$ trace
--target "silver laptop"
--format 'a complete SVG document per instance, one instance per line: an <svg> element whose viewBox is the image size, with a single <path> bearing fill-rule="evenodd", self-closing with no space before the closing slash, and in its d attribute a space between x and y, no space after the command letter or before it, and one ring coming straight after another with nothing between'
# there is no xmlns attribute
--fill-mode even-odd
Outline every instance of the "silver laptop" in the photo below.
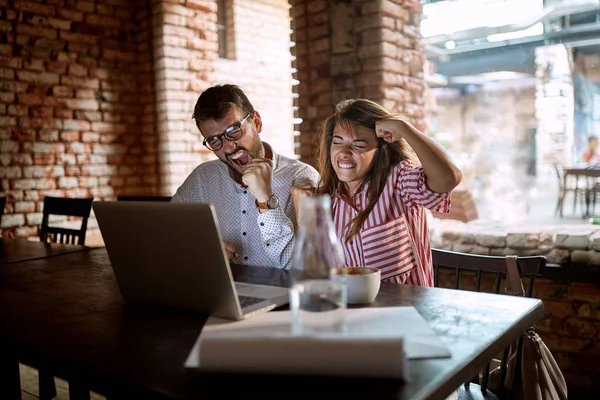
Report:
<svg viewBox="0 0 600 400"><path fill-rule="evenodd" d="M289 302L288 289L280 287L234 282L225 250L223 246L215 211L212 205L199 203L188 204L142 201L95 201L93 208L120 291L125 301L157 304L193 310L229 320L239 320L260 312L265 312Z"/></svg>

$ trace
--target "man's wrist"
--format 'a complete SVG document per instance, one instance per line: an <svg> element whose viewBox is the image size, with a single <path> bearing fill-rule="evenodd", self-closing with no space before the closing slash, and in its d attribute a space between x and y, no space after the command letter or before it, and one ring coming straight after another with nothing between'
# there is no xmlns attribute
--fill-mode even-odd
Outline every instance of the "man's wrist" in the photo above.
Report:
<svg viewBox="0 0 600 400"><path fill-rule="evenodd" d="M278 207L279 205L279 199L274 193L269 196L267 200L263 202L259 202L258 198L255 201L257 207L261 210L265 210L274 209Z"/></svg>
<svg viewBox="0 0 600 400"><path fill-rule="evenodd" d="M271 195L263 196L262 195L260 196L255 197L256 201L256 202L261 203L265 203L269 200L270 196Z"/></svg>

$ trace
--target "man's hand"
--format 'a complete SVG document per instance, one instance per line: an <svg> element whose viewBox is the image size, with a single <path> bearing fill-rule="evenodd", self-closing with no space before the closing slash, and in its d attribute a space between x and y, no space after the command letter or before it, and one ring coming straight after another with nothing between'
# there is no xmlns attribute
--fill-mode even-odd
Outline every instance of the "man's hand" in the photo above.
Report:
<svg viewBox="0 0 600 400"><path fill-rule="evenodd" d="M233 258L238 256L238 254L236 250L234 245L232 243L225 241L223 241L223 245L225 249L228 260L231 261Z"/></svg>
<svg viewBox="0 0 600 400"><path fill-rule="evenodd" d="M290 191L295 210L297 218L298 224L300 220L300 201L302 197L307 196L311 196L315 194L315 187L309 182L304 182L291 187Z"/></svg>
<svg viewBox="0 0 600 400"><path fill-rule="evenodd" d="M381 138L388 143L392 143L401 139L406 131L409 130L408 122L398 118L389 118L391 119L381 120L376 122L375 129L377 137Z"/></svg>
<svg viewBox="0 0 600 400"><path fill-rule="evenodd" d="M441 145L431 138L421 132L408 122L398 117L394 117L376 122L375 130L378 137L389 143L404 140L410 146L417 156L424 170L426 178L427 185L431 191L438 193L447 193L454 189L461 181L462 175L459 169L450 159L448 155Z"/></svg>
<svg viewBox="0 0 600 400"><path fill-rule="evenodd" d="M273 194L272 187L272 160L264 158L254 158L242 175L242 181L247 187L251 194L255 197L257 201L262 203L268 201L270 196Z"/></svg>

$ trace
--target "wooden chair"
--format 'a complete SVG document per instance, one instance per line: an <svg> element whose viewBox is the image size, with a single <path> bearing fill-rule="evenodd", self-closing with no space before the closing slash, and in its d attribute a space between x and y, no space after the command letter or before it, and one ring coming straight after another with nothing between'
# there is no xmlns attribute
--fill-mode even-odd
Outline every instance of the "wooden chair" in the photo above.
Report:
<svg viewBox="0 0 600 400"><path fill-rule="evenodd" d="M493 256L475 255L436 249L432 249L432 254L434 270L434 286L439 287L447 287L459 290L473 290L479 292L491 292L497 294L504 294L505 285L501 283L506 280L507 269L506 264L506 258L502 256ZM510 346L503 351L500 361L500 378L501 388L495 393L488 389L491 363L487 365L481 373L481 386L467 381L459 390L459 399L488 399L509 398L515 386L508 388L504 385L508 370ZM529 256L527 257L518 257L517 262L521 276L524 278L524 285L528 279L526 287L526 296L531 298L536 275L542 273L546 265L546 258L542 256ZM520 339L516 344L516 359L514 363L514 370L515 378L519 375L522 343ZM448 273L450 278L447 282L448 284L441 285L440 274ZM516 378L513 382L517 382Z"/></svg>
<svg viewBox="0 0 600 400"><path fill-rule="evenodd" d="M84 245L87 228L88 219L91 211L93 198L64 198L47 196L44 198L43 211L43 217L39 235L42 242L50 242L66 244L73 244ZM53 399L56 395L56 389L54 379L50 369L40 365L38 369L39 393L39 399ZM58 215L78 217L82 218L80 229L73 229L58 227L49 227L49 215Z"/></svg>
<svg viewBox="0 0 600 400"><path fill-rule="evenodd" d="M171 196L148 196L128 195L121 195L117 197L117 201L149 201L170 202L171 200Z"/></svg>
<svg viewBox="0 0 600 400"><path fill-rule="evenodd" d="M84 245L87 228L88 219L91 211L93 198L64 198L47 196L44 198L43 211L43 217L39 235L42 242L52 242L56 243ZM49 215L58 215L78 217L82 217L81 227L78 229L74 229L58 227L49 227Z"/></svg>
<svg viewBox="0 0 600 400"><path fill-rule="evenodd" d="M555 170L558 182L559 194L555 211L555 215L562 217L565 198L568 193L573 193L573 212L575 214L578 200L580 200L581 206L583 209L585 206L585 202L587 198L586 187L579 187L579 176L573 176L567 177L566 186L565 183L565 173L562 164L558 163L553 164Z"/></svg>

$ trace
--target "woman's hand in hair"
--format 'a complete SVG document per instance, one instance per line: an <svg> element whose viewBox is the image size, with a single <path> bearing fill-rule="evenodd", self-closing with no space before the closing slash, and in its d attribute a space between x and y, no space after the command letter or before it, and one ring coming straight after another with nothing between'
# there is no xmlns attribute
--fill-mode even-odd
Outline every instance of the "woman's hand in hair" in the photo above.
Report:
<svg viewBox="0 0 600 400"><path fill-rule="evenodd" d="M396 117L383 120L377 121L375 126L375 130L377 137L381 138L388 143L392 143L398 141L404 137L404 133L410 129L406 126L411 124L399 118Z"/></svg>
<svg viewBox="0 0 600 400"><path fill-rule="evenodd" d="M445 150L434 140L418 130L414 126L398 117L394 117L376 122L376 133L378 137L390 143L404 139L414 151L422 165L425 173L427 186L433 191L439 193L445 193L449 192L459 184L462 178L462 174L458 168L449 157Z"/></svg>

